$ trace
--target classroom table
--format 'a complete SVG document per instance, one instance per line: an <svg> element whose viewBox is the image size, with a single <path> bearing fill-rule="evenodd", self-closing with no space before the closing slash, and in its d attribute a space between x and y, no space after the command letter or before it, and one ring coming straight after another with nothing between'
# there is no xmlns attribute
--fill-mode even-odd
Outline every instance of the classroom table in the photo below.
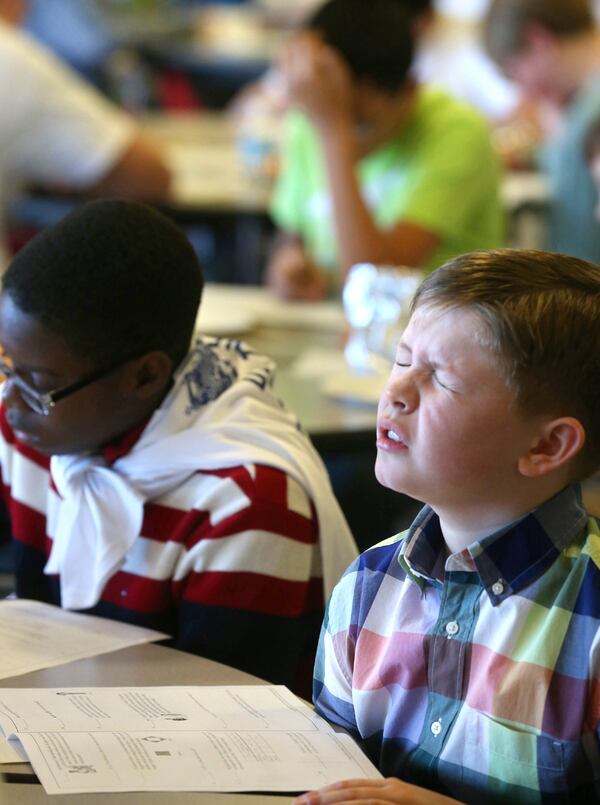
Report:
<svg viewBox="0 0 600 805"><path fill-rule="evenodd" d="M222 112L205 111L168 115L163 112L147 113L138 120L144 132L154 136L166 145L176 177L173 193L173 206L182 209L210 207L227 210L236 209L266 212L270 191L268 179L261 183L254 174L246 170L240 161L239 140L240 126L232 116ZM510 216L526 208L542 208L547 206L552 198L547 180L537 170L511 170L506 173L502 182L501 199Z"/></svg>
<svg viewBox="0 0 600 805"><path fill-rule="evenodd" d="M243 137L239 126L229 114L205 111L176 114L148 113L139 118L141 129L162 144L174 177L169 199L162 208L189 231L198 226L214 231L221 247L227 247L217 262L219 272L211 278L221 281L259 284L267 257L269 240L274 228L268 214L273 177L248 164L244 157ZM515 247L542 248L545 237L546 219L551 197L547 181L537 172L512 171L506 175L502 188L502 198L510 224L510 245ZM36 193L11 206L13 218L22 223L38 228L57 222L82 199L74 197L64 198Z"/></svg>
<svg viewBox="0 0 600 805"><path fill-rule="evenodd" d="M347 327L341 302L332 300L320 303L286 302L278 299L269 288L232 285L206 284L196 326L203 334L238 337L256 350L271 357L276 363L275 391L298 417L318 448L339 438L361 445L374 442L376 404L354 399L350 393L346 398L327 395L322 389L322 378L306 376L299 367L302 357L308 352L322 354L325 361L339 361L339 370L344 372L343 350ZM373 381L379 387L383 381L376 377Z"/></svg>
<svg viewBox="0 0 600 805"><path fill-rule="evenodd" d="M231 229L234 239L235 281L259 282L266 257L266 242L273 228L267 215L273 179L244 164L243 134L238 123L222 112L202 112L167 117L164 113L146 115L141 120L144 130L165 144L169 161L175 177L170 205L182 221L193 220L200 215L236 216ZM515 248L544 248L547 239L548 217L551 201L551 192L547 179L537 170L512 170L505 174L501 188L501 198L508 220L508 245Z"/></svg>
<svg viewBox="0 0 600 805"><path fill-rule="evenodd" d="M242 162L240 148L240 130L233 118L223 113L205 111L200 113L194 112L171 115L163 113L147 113L139 119L142 131L162 143L166 150L167 160L174 174L174 179L169 206L181 212L207 212L266 213L272 184L267 176L262 176L247 168Z"/></svg>
<svg viewBox="0 0 600 805"><path fill-rule="evenodd" d="M273 179L247 167L240 155L238 132L233 121L222 113L203 112L172 115L157 113L142 116L139 121L142 131L153 137L163 146L166 160L172 172L173 180L169 197L159 207L185 229L198 250L206 273L219 281L246 283L260 283L269 241L273 228L267 212ZM33 189L10 206L9 216L14 224L38 230L58 222L85 199L76 194L60 195ZM215 255L202 246L202 232L213 233Z"/></svg>
<svg viewBox="0 0 600 805"><path fill-rule="evenodd" d="M153 644L145 644L0 681L0 687L62 687L66 685L87 686L126 686L264 684L263 680L233 668L183 652ZM2 764L0 768L0 805L79 805L85 799L86 805L161 805L167 802L171 805L255 805L289 805L293 798L283 795L258 794L179 792L88 794L84 795L47 795L36 779L29 764Z"/></svg>

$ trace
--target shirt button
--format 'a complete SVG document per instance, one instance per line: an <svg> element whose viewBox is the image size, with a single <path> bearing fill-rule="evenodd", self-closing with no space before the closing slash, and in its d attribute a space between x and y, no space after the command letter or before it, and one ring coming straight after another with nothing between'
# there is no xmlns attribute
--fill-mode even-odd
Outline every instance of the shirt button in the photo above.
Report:
<svg viewBox="0 0 600 805"><path fill-rule="evenodd" d="M501 596L504 591L504 586L503 581L499 580L493 584L492 587L492 592L497 596Z"/></svg>
<svg viewBox="0 0 600 805"><path fill-rule="evenodd" d="M442 726L441 721L437 720L438 721L434 721L431 725L431 732L432 732L434 736L438 736L441 732L442 730Z"/></svg>
<svg viewBox="0 0 600 805"><path fill-rule="evenodd" d="M447 623L445 629L448 636L452 636L456 635L459 631L459 626L456 621L452 621Z"/></svg>

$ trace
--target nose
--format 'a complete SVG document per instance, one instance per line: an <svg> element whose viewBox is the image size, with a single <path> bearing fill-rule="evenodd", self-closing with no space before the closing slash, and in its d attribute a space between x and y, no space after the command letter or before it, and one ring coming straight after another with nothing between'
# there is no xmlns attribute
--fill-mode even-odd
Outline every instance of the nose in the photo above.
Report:
<svg viewBox="0 0 600 805"><path fill-rule="evenodd" d="M386 386L384 393L388 401L391 405L402 413L410 413L415 410L418 405L419 397L418 385L416 381L415 373L408 368L398 372L392 372Z"/></svg>

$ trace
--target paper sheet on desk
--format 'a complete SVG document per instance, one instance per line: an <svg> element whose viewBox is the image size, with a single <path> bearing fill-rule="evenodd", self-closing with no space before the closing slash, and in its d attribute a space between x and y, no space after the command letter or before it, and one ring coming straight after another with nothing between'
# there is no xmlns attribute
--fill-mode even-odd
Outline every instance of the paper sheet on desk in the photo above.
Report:
<svg viewBox="0 0 600 805"><path fill-rule="evenodd" d="M348 777L381 776L348 736L335 734L329 725L283 686L265 686L25 689L0 690L0 723L5 735L17 735L48 794L129 791L240 791L244 790L301 791Z"/></svg>
<svg viewBox="0 0 600 805"><path fill-rule="evenodd" d="M202 333L204 321L217 320L221 314L234 323L237 314L245 323L252 316L256 325L285 329L303 329L342 332L346 325L341 303L333 301L315 303L285 302L277 298L268 288L249 286L214 284L207 284L204 290L197 326ZM212 334L207 328L207 334Z"/></svg>
<svg viewBox="0 0 600 805"><path fill-rule="evenodd" d="M117 650L126 647L166 639L168 635L152 630L110 620L68 611L36 601L21 599L0 600L0 678L6 678Z"/></svg>
<svg viewBox="0 0 600 805"><path fill-rule="evenodd" d="M344 401L372 406L377 405L389 373L389 362L382 359L377 366L377 371L370 374L357 374L352 372L345 359L343 351L320 348L311 348L302 352L289 368L290 373L297 377L316 381L325 396Z"/></svg>
<svg viewBox="0 0 600 805"><path fill-rule="evenodd" d="M171 196L177 203L195 206L204 205L215 207L222 205L228 206L233 205L243 207L245 199L249 206L260 201L262 197L245 178L241 167L235 157L235 152L226 146L220 149L214 146L204 149L200 148L195 144L180 144L168 144L167 152L168 163L174 177Z"/></svg>

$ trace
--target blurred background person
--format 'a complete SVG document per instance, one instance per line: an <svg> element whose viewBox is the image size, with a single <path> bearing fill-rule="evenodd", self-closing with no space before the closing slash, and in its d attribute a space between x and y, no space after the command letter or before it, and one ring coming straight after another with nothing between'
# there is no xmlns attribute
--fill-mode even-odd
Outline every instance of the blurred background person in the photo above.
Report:
<svg viewBox="0 0 600 805"><path fill-rule="evenodd" d="M15 27L26 10L26 1L0 0L0 100L3 110L0 131L0 269L6 265L8 254L6 227L6 207L27 185L38 185L55 190L140 198L151 202L166 198L170 183L170 174L158 145L141 134L134 120L117 108L51 54Z"/></svg>
<svg viewBox="0 0 600 805"><path fill-rule="evenodd" d="M510 118L517 112L520 101L520 94L517 87L504 76L482 47L479 32L480 23L485 14L489 0L478 0L474 3L467 0L412 0L411 4L417 9L420 5L422 14L429 10L428 20L422 29L415 60L415 74L421 82L440 84L452 95L473 105L493 121L503 121Z"/></svg>
<svg viewBox="0 0 600 805"><path fill-rule="evenodd" d="M486 47L505 74L519 86L524 94L535 102L542 113L545 140L539 152L539 165L549 180L552 198L547 248L600 262L600 229L594 217L596 205L596 189L586 161L585 144L589 131L600 115L600 33L597 28L592 0L493 0L486 18L484 31Z"/></svg>
<svg viewBox="0 0 600 805"><path fill-rule="evenodd" d="M303 34L292 38L281 55L280 66L291 108L281 155L281 171L274 190L271 213L280 230L267 271L267 280L282 297L316 299L341 283L352 264L366 262L431 269L453 255L476 248L492 248L502 244L503 218L499 200L499 169L486 123L475 111L439 90L418 85L411 74L416 19L400 0L329 0L310 18Z"/></svg>

